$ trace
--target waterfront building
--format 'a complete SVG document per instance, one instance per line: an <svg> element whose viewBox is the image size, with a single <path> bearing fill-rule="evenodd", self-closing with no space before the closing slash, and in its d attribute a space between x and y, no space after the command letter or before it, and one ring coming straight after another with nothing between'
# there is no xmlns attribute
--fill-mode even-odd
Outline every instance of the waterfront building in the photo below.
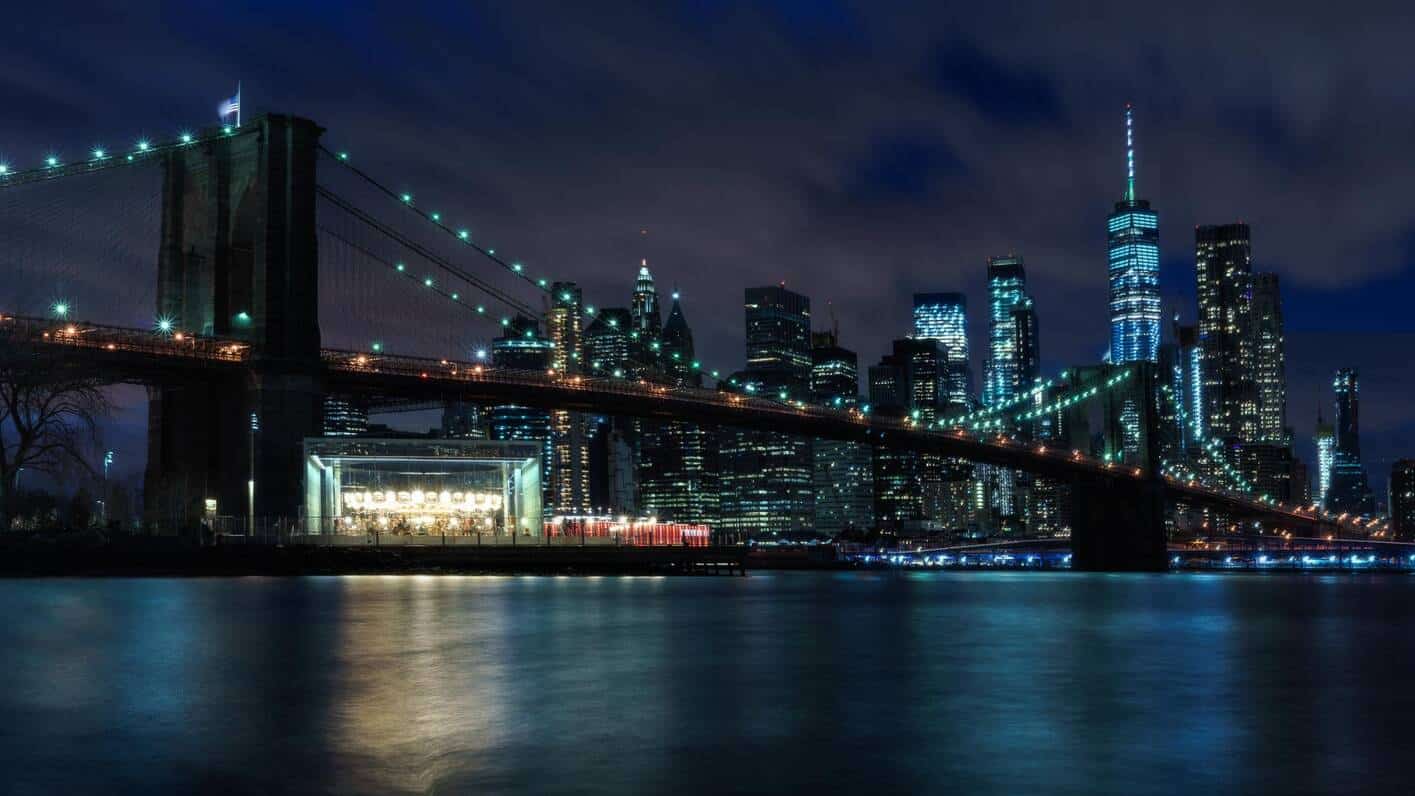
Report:
<svg viewBox="0 0 1415 796"><path fill-rule="evenodd" d="M319 534L365 534L447 536L494 535L540 536L542 529L541 445L536 441L440 440L356 437L304 439L304 511L308 529Z"/></svg>
<svg viewBox="0 0 1415 796"><path fill-rule="evenodd" d="M915 293L913 299L913 338L934 340L942 346L947 358L945 393L947 405L962 407L968 403L972 385L967 332L966 297L961 292Z"/></svg>
<svg viewBox="0 0 1415 796"><path fill-rule="evenodd" d="M1334 447L1331 480L1326 503L1330 511L1360 515L1372 513L1373 507L1366 470L1361 461L1359 435L1359 377L1355 368L1343 368L1338 371L1333 383L1335 399Z"/></svg>
<svg viewBox="0 0 1415 796"><path fill-rule="evenodd" d="M1115 363L1156 360L1160 338L1161 311L1159 280L1158 217L1147 201L1136 198L1136 184L1133 109L1126 104L1126 135L1127 181L1124 195L1107 219L1110 332L1110 359Z"/></svg>
<svg viewBox="0 0 1415 796"><path fill-rule="evenodd" d="M1388 496L1388 503L1390 525L1394 538L1405 541L1415 540L1415 460L1401 459L1393 464L1390 476Z"/></svg>

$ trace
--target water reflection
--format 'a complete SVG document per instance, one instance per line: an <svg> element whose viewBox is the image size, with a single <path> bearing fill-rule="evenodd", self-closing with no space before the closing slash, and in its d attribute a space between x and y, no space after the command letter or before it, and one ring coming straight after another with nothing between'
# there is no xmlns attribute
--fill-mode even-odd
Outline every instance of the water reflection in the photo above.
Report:
<svg viewBox="0 0 1415 796"><path fill-rule="evenodd" d="M1138 793L1207 789L1230 792L1403 789L1402 753L1415 721L1406 680L1415 661L1415 612L1406 578L1364 576L1088 576L1070 573L777 573L741 579L389 577L202 580L64 580L0 582L11 620L0 625L0 654L8 676L0 692L0 758L10 762L6 791L25 793L212 791L352 793L447 792L763 792L785 790Z"/></svg>

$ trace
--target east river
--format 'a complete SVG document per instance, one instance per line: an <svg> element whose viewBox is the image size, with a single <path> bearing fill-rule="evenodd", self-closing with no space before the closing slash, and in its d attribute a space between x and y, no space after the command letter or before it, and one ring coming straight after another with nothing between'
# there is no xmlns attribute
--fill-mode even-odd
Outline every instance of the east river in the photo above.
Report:
<svg viewBox="0 0 1415 796"><path fill-rule="evenodd" d="M1063 572L867 572L859 573L756 573L744 578L363 576L277 579L49 579L0 581L0 793L607 793L1067 793L1071 794L1415 792L1415 577L1398 575L1091 575Z"/></svg>

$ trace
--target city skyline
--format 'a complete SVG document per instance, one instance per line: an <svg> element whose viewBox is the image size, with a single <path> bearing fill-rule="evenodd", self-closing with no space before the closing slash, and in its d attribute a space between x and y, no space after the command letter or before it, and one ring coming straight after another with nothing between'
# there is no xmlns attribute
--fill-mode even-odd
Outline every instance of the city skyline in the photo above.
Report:
<svg viewBox="0 0 1415 796"><path fill-rule="evenodd" d="M18 128L0 146L11 164L203 122L239 71L248 117L264 109L298 109L319 117L373 168L402 175L409 187L458 207L530 259L578 274L588 300L616 295L622 267L647 256L661 282L679 287L692 314L703 359L728 363L740 348L741 330L729 311L743 285L785 281L838 310L843 341L868 363L906 331L898 320L914 292L958 290L969 296L970 329L986 329L985 258L1012 250L1024 254L1047 334L1043 372L1099 358L1105 299L1094 280L1106 254L1096 220L1119 198L1117 116L1125 101L1134 102L1143 125L1142 189L1163 213L1161 288L1165 309L1192 306L1193 255L1184 230L1195 224L1249 221L1259 254L1253 268L1282 275L1290 396L1298 449L1310 457L1310 405L1327 394L1334 369L1349 364L1362 371L1366 457L1374 474L1410 449L1414 419L1401 397L1411 386L1391 360L1411 332L1395 311L1396 296L1408 291L1410 266L1403 230L1374 202L1359 220L1339 213L1330 224L1313 223L1313 207L1279 201L1280 196L1324 197L1321 207L1366 207L1371 191L1401 181L1386 164L1378 173L1321 143L1370 134L1340 124L1341 108L1379 91L1372 65L1358 60L1345 68L1356 82L1351 97L1313 117L1316 98L1290 82L1262 91L1200 96L1169 75L1111 81L1108 91L1080 94L1071 83L1101 66L1067 63L1043 47L1026 58L994 50L986 34L995 21L983 14L950 39L928 18L880 68L900 78L873 114L849 117L841 144L742 117L806 80L797 69L822 57L813 40L836 41L860 20L787 19L764 35L727 18L721 36L769 36L780 75L753 89L741 81L744 67L732 67L700 92L740 89L741 113L692 131L674 124L669 147L600 147L603 163L624 164L617 188L585 166L545 170L531 149L552 134L545 116L513 89L527 78L493 71L480 84L509 114L495 126L455 109L456 86L447 98L420 92L423 118L447 118L440 128L478 142L498 165L456 151L416 146L408 97L395 95L375 71L322 49L261 64L238 64L237 37L257 21L237 16L230 31L214 35L198 14L167 22L203 33L206 49L190 70L148 90L115 78L101 90L52 77L25 79L42 35L3 55L17 85L15 98L44 139ZM715 169L737 157L703 132L749 135L770 157L748 156L744 172L717 170L711 200L689 199L670 184L675 165L694 158ZM661 57L630 46L600 72L612 76L627 102L655 96L656 80L639 68ZM663 138L647 124L611 123L582 104L566 103L562 117L616 130L626 142ZM467 28L511 42L530 34L515 11L491 21L467 11ZM374 113L331 100L326 87L362 75ZM860 91L848 75L865 54L846 46L824 65L847 93ZM862 24L859 46L898 32L899 20L885 13ZM824 172L780 152L782 132L827 163ZM694 42L705 21L690 18L677 68L704 56ZM629 43L632 31L668 36L653 20L614 18ZM377 18L345 19L351 37L376 40ZM467 178L504 189L498 201L464 190ZM1304 31L1280 21L1274 41L1290 44ZM1184 64L1182 40L1158 42L1158 49ZM567 41L559 65L587 57L582 46ZM1017 33L1031 41L1047 26L1043 14ZM114 37L111 53L131 52L133 37ZM605 22L578 19L576 27L610 34ZM975 336L972 369L980 375L983 347ZM794 101L808 109L822 98L807 90ZM740 173L750 174L758 199L749 202ZM106 57L97 52L72 55L78 62ZM140 433L122 443L141 446Z"/></svg>

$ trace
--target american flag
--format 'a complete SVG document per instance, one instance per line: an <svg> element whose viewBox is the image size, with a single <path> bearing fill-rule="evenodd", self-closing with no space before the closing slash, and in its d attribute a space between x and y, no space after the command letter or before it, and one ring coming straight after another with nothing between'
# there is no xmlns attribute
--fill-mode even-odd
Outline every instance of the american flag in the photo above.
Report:
<svg viewBox="0 0 1415 796"><path fill-rule="evenodd" d="M240 89L238 85L237 93L232 97L222 102L218 109L219 117L222 121L233 115L237 117L237 122L239 125L240 105Z"/></svg>

